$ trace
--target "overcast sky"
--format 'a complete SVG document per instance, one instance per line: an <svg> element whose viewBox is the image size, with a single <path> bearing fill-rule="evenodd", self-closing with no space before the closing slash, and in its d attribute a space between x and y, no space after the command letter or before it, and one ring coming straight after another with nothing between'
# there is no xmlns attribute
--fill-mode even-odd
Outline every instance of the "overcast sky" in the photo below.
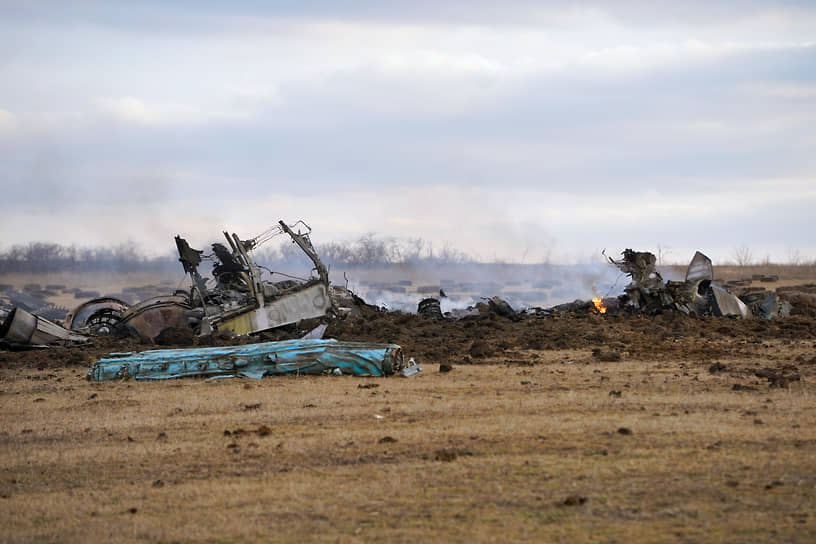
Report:
<svg viewBox="0 0 816 544"><path fill-rule="evenodd" d="M731 259L735 247L748 246L756 258L816 257L816 9L811 2L624 1L598 2L439 0L192 2L8 2L0 0L0 183L3 189L0 247L37 240L90 245L132 240L151 253L170 250L177 232L200 244L227 228L249 238L281 219L311 223L315 242L352 239L364 233L426 238L440 248L444 243L487 259L522 261L585 259L604 248L616 253L626 247L669 251L669 258L684 262L699 248L717 260Z"/></svg>

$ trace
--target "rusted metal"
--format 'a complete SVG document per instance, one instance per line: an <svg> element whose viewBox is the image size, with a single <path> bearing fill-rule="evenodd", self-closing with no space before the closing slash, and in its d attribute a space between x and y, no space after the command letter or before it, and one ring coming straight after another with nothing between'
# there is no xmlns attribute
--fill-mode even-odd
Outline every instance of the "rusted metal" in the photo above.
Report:
<svg viewBox="0 0 816 544"><path fill-rule="evenodd" d="M137 336L143 339L153 341L165 328L179 328L188 327L191 309L185 297L177 296L160 296L150 298L131 307L122 315L121 322L125 326Z"/></svg>

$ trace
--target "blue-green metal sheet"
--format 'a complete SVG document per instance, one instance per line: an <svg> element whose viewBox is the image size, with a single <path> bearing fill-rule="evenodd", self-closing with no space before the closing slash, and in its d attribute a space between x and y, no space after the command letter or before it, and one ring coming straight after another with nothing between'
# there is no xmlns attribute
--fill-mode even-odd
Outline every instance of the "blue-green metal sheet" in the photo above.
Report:
<svg viewBox="0 0 816 544"><path fill-rule="evenodd" d="M243 377L260 378L266 375L289 374L320 374L340 371L344 374L360 376L386 376L399 371L403 364L402 348L395 344L378 344L319 339L295 340L234 346L181 349L164 349L139 352L115 353L94 362L87 375L88 380L97 381L126 379L151 380L196 376L213 377Z"/></svg>

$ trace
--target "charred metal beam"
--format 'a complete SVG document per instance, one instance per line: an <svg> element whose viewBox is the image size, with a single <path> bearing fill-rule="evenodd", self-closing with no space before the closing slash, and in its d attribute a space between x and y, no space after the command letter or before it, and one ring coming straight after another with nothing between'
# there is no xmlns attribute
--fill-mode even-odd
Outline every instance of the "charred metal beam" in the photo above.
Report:
<svg viewBox="0 0 816 544"><path fill-rule="evenodd" d="M328 288L329 283L328 270L319 258L316 251L313 246L309 237L308 233L296 233L282 220L278 222L281 227L305 253L312 260L321 282Z"/></svg>

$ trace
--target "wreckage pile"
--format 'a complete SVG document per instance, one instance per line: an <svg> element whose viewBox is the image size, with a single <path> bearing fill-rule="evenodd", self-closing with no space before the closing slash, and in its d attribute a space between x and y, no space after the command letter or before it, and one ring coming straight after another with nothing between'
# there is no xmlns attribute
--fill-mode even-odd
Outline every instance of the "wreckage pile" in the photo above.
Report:
<svg viewBox="0 0 816 544"><path fill-rule="evenodd" d="M238 337L314 320L324 324L293 344L248 349L198 348L191 350L157 350L141 353L115 353L95 364L89 375L92 379L131 377L147 379L188 375L259 375L295 372L336 372L363 375L386 375L410 368L413 375L417 369L403 360L401 348L393 343L377 344L333 343L321 340L327 322L348 316L370 316L385 311L368 305L348 289L330 285L328 272L311 243L309 226L302 222L289 226L281 220L278 225L247 241L224 231L226 244L213 243L211 255L193 248L180 235L175 238L179 259L192 284L189 290L151 297L132 305L115 297L96 297L65 314L61 325L54 316L59 309L22 292L6 290L6 300L16 304L0 317L0 342L11 347L44 346L62 343L83 344L105 337L132 338L151 343L179 344L172 339L224 335ZM626 249L619 260L609 258L609 263L631 278L622 295L518 311L496 295L468 308L442 313L439 298L429 297L419 301L417 316L432 321L461 321L492 314L517 322L529 317L545 317L566 314L647 315L670 314L746 318L757 316L769 319L790 315L791 305L773 292L746 288L739 296L714 280L712 261L698 251L691 260L683 281L664 281L657 269L654 254ZM275 236L286 234L314 264L309 278L271 282L262 278L262 268L250 258L250 252ZM206 258L213 262L212 278L206 281L198 269Z"/></svg>
<svg viewBox="0 0 816 544"><path fill-rule="evenodd" d="M653 315L670 311L676 311L686 315L748 318L755 315L769 319L790 315L791 305L787 302L779 299L776 293L756 292L742 298L730 292L726 286L714 282L712 261L699 251L695 253L687 269L684 281L664 281L656 268L656 257L651 253L625 249L622 260L608 260L631 278L631 282L624 288L624 294L619 299L619 306L623 311Z"/></svg>
<svg viewBox="0 0 816 544"><path fill-rule="evenodd" d="M711 260L699 251L695 253L687 269L684 281L665 281L657 269L655 255L649 252L641 252L625 249L620 260L608 258L609 262L631 279L620 296L578 300L547 308L533 307L517 313L505 300L495 296L464 310L454 310L443 315L439 309L439 298L426 298L419 302L417 313L431 319L460 319L480 313L491 312L513 319L519 319L525 315L546 316L567 313L594 313L611 315L654 315L676 312L684 315L747 318L755 316L771 319L790 315L792 305L778 296L776 292L749 289L738 295L731 292L727 286L715 282Z"/></svg>
<svg viewBox="0 0 816 544"><path fill-rule="evenodd" d="M235 234L224 233L229 248L222 244L212 244L213 282L210 287L199 272L203 251L192 249L184 238L175 236L181 264L192 281L192 289L149 298L131 306L125 301L111 297L93 298L65 315L62 326L33 311L31 306L18 305L9 312L0 328L0 339L9 344L47 344L60 341L83 342L99 336L116 337L133 337L152 342L167 330L188 329L199 335L206 335L216 331L240 336L330 314L333 308L327 270L318 257L310 241L308 225L298 222L307 232L296 232L282 221L277 226L252 239L242 240ZM291 278L277 282L263 281L260 267L249 257L249 252L274 235L287 233L312 261L317 277L297 281Z"/></svg>

